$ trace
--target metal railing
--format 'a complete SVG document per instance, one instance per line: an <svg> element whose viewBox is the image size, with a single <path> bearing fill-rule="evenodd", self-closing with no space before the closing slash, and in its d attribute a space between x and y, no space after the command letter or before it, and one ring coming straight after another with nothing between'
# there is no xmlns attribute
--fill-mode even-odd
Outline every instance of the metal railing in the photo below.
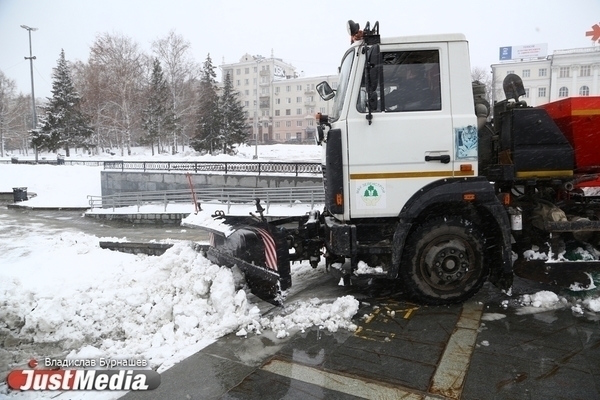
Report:
<svg viewBox="0 0 600 400"><path fill-rule="evenodd" d="M68 165L91 166L103 166L106 161L94 160L64 160L50 159L52 160L44 159L38 159L37 163L34 159L12 159L10 160L0 160L0 164L26 164L33 165L37 164L42 165Z"/></svg>
<svg viewBox="0 0 600 400"><path fill-rule="evenodd" d="M40 159L36 162L30 159L15 159L13 160L0 160L0 163L27 164L74 165L99 166L103 166L105 170L136 171L152 172L159 171L203 172L224 173L222 174L235 173L270 174L293 174L298 177L300 174L319 175L322 173L321 164L317 162L227 162L193 161L114 161L70 160L50 160Z"/></svg>
<svg viewBox="0 0 600 400"><path fill-rule="evenodd" d="M230 173L251 173L260 175L266 173L293 174L297 176L300 174L321 174L321 164L312 162L223 162L187 161L189 162L175 161L152 162L144 161L106 161L104 164L104 170L118 170L123 171L127 170L150 171L167 171L202 172L216 172L225 174Z"/></svg>
<svg viewBox="0 0 600 400"><path fill-rule="evenodd" d="M270 206L276 204L287 204L291 206L298 203L311 205L311 209L324 203L324 190L322 186L309 186L305 187L254 188L225 187L221 188L198 188L195 192L197 203L217 202L227 206L228 213L232 204L253 204L258 197L261 201L261 205L268 211ZM179 203L188 203L193 205L193 198L191 190L167 190L165 191L152 191L121 193L105 196L94 196L88 195L88 201L91 209L98 208L114 208L133 206L137 206L137 212L144 205L162 205L166 213L168 204Z"/></svg>

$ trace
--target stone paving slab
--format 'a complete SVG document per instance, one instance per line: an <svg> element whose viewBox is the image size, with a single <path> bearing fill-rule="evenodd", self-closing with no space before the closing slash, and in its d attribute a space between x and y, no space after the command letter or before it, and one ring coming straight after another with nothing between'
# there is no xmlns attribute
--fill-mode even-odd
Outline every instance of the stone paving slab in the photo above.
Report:
<svg viewBox="0 0 600 400"><path fill-rule="evenodd" d="M332 399L379 398L428 399L600 399L600 318L592 313L581 316L572 312L569 306L553 310L533 310L520 307L502 307L502 301L509 298L488 284L475 298L461 305L428 307L412 304L397 297L363 299L355 321L359 328L356 332L343 331L331 333L315 327L282 341L267 336L225 337L162 374L162 385L152 393L153 398L176 399ZM123 399L148 399L148 393L129 393Z"/></svg>

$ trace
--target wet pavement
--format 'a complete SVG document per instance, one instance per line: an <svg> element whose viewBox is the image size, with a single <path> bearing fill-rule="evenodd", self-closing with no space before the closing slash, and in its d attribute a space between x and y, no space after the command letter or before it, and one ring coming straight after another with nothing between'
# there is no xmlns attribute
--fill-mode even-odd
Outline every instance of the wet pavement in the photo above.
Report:
<svg viewBox="0 0 600 400"><path fill-rule="evenodd" d="M0 241L4 236L12 240L17 239L21 236L29 235L36 232L43 236L62 231L78 231L100 237L109 237L126 238L130 241L143 241L172 239L181 240L208 241L208 235L201 230L175 225L168 225L136 223L114 220L95 219L85 217L83 211L40 210L30 209L10 209L0 204Z"/></svg>
<svg viewBox="0 0 600 400"><path fill-rule="evenodd" d="M274 339L268 333L241 338L230 334L163 373L161 385L152 393L151 398L174 399L346 399L595 399L600 398L600 316L594 313L575 314L568 305L554 310L526 308L516 304L519 295L549 288L516 278L513 297L506 296L488 284L472 299L462 305L442 306L419 306L403 300L401 294L374 298L355 293L362 305L354 320L358 327L355 332L341 331L334 333L315 328L296 334L285 340ZM131 392L122 399L150 399L149 393Z"/></svg>

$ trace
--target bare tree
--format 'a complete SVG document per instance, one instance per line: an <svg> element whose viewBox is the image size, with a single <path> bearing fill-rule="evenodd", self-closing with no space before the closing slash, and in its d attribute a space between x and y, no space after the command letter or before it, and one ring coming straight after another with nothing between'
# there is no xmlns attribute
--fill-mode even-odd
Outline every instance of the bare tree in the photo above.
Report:
<svg viewBox="0 0 600 400"><path fill-rule="evenodd" d="M89 114L94 116L96 126L110 135L116 133L119 147L123 156L127 148L127 154L131 154L131 146L138 139L141 132L140 119L145 78L148 68L148 57L140 51L138 44L122 34L111 34L105 33L98 36L91 49L87 67L89 71L86 75L90 88L101 100L93 104L94 112ZM94 101L87 97L92 93L86 93L89 107Z"/></svg>
<svg viewBox="0 0 600 400"><path fill-rule="evenodd" d="M177 135L181 136L179 141L183 151L186 143L189 144L189 139L193 134L195 119L194 120L197 96L194 87L197 82L200 71L200 67L192 58L190 54L191 50L190 43L184 39L181 35L177 35L174 31L170 31L166 37L156 40L152 45L152 49L156 57L161 61L166 79L170 87L174 106L177 127L174 133L172 151L176 153L177 139Z"/></svg>
<svg viewBox="0 0 600 400"><path fill-rule="evenodd" d="M492 92L493 88L491 75L485 68L477 67L473 67L471 71L471 77L472 81L477 81L484 85L485 85L486 96L486 100L491 103L492 97Z"/></svg>
<svg viewBox="0 0 600 400"><path fill-rule="evenodd" d="M30 106L31 102L30 97L22 95L16 95L16 85L15 81L6 77L2 71L0 71L0 156L4 157L7 150L11 150L20 149L26 153L29 146L29 136L28 127L31 126L31 110Z"/></svg>

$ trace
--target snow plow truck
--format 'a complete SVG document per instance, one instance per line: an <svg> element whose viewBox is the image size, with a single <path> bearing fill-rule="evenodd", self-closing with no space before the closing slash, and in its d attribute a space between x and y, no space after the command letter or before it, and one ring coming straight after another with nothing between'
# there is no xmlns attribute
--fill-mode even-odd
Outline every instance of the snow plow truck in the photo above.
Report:
<svg viewBox="0 0 600 400"><path fill-rule="evenodd" d="M336 90L324 81L316 87L322 98L333 102L328 115L317 114L318 127L315 141L323 147L322 167L325 205L304 215L268 218L258 198L255 215L214 214L203 228L211 232L211 245L207 253L212 262L241 268L253 293L265 300L279 305L291 284L290 263L307 259L315 269L324 257L326 267L349 284L385 279L400 283L408 297L423 304L461 303L476 293L486 280L509 292L515 275L561 285L580 284L583 288L593 284L591 273L599 269L600 201L595 188L600 186L600 97L572 98L533 108L520 98L526 93L521 79L512 73L502 82L506 99L489 106L483 85L471 81L468 41L462 34L447 34L384 38L379 36L379 22L361 29L357 22L347 22L352 45L342 57ZM370 266L366 273L357 274L358 265ZM217 224L228 229L212 229Z"/></svg>

